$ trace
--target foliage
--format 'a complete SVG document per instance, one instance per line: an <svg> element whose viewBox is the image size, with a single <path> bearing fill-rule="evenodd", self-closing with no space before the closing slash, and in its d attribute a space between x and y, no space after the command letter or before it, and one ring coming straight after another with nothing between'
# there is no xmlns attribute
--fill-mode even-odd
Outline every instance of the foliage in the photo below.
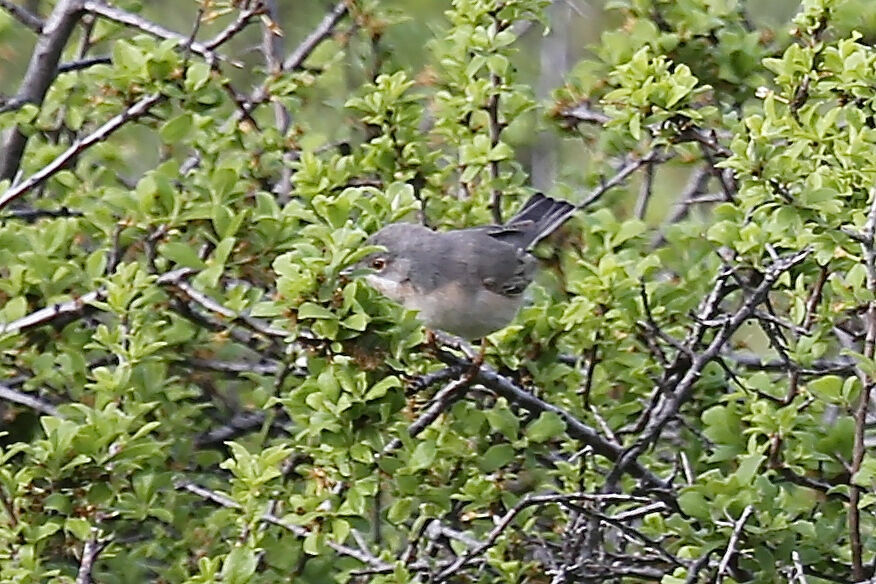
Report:
<svg viewBox="0 0 876 584"><path fill-rule="evenodd" d="M876 12L867 0L805 0L792 20L774 30L750 17L748 3L734 0L631 0L605 3L618 22L542 104L521 74L520 37L551 23L543 0L453 0L426 46L426 66L417 72L386 58L386 35L412 25L403 12L371 0L338 2L299 37L281 36L280 3L202 1L194 33L157 29L137 4L57 1L37 45L55 56L24 76L18 92L0 106L3 131L0 206L0 579L5 582L426 582L852 582L873 577L876 460L865 449L876 363L876 119ZM490 336L484 366L451 340L430 341L415 316L341 271L374 250L366 236L388 222L420 219L441 230L504 219L532 193L525 156L534 119L589 153L590 170L556 191L584 207L539 253L545 268L514 324ZM233 46L259 27L265 36L255 68ZM29 17L9 8L2 29L24 29ZM672 204L654 193L662 180L678 193Z"/></svg>

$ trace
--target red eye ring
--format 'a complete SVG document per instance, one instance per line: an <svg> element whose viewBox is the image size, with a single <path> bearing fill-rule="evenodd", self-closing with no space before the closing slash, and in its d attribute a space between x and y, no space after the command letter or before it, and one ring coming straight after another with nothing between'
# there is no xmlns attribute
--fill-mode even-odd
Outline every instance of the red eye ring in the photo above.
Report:
<svg viewBox="0 0 876 584"><path fill-rule="evenodd" d="M386 263L385 259L381 258L373 258L370 263L371 267L376 270L381 270L385 267Z"/></svg>

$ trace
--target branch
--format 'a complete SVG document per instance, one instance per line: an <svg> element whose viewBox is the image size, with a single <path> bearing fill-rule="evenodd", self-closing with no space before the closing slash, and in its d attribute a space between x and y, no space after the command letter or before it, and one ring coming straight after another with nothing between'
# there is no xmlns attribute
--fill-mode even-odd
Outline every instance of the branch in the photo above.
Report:
<svg viewBox="0 0 876 584"><path fill-rule="evenodd" d="M98 532L97 528L92 528L91 532L91 536L85 543L83 549L75 584L92 584L92 575L93 565L100 554L107 546L111 542L111 538L101 540L98 536Z"/></svg>
<svg viewBox="0 0 876 584"><path fill-rule="evenodd" d="M491 85L492 93L490 96L485 110L488 116L491 148L495 148L499 144L502 127L499 117L499 109L501 78L495 74L491 74ZM503 224L501 205L502 193L496 184L500 175L498 160L490 160L489 167L490 178L492 183L492 192L491 209L493 220L497 225Z"/></svg>
<svg viewBox="0 0 876 584"><path fill-rule="evenodd" d="M205 48L212 51L228 41L245 28L254 17L265 14L266 8L262 1L257 0L248 8L239 12L236 19L230 23L212 39L204 43ZM187 48L191 43L191 39L187 39Z"/></svg>
<svg viewBox="0 0 876 584"><path fill-rule="evenodd" d="M282 329L274 328L260 319L239 313L226 307L195 288L183 279L188 274L184 274L177 277L159 279L160 284L174 287L190 300L213 312L221 315L233 322L240 321L251 329L268 337L285 338L289 336L289 332Z"/></svg>
<svg viewBox="0 0 876 584"><path fill-rule="evenodd" d="M561 110L557 115L573 125L579 123L585 123L602 126L608 123L612 118L598 110L594 110L588 102L582 102L573 107Z"/></svg>
<svg viewBox="0 0 876 584"><path fill-rule="evenodd" d="M18 219L30 223L44 217L58 218L59 217L82 217L83 213L80 211L72 210L66 207L62 207L58 209L44 209L22 208L12 209L0 215L0 219Z"/></svg>
<svg viewBox="0 0 876 584"><path fill-rule="evenodd" d="M38 412L48 415L58 417L63 417L53 405L35 396L15 390L5 385L0 384L0 400L3 400L23 405Z"/></svg>
<svg viewBox="0 0 876 584"><path fill-rule="evenodd" d="M734 362L739 366L754 370L784 372L788 372L794 368L794 363L786 362L779 359L763 360L760 355L755 354L731 352L722 354L722 357ZM819 376L831 374L842 375L851 375L855 373L855 362L850 359L819 359L813 362L812 367L808 369L802 368L796 369L800 375Z"/></svg>
<svg viewBox="0 0 876 584"><path fill-rule="evenodd" d="M631 500L630 496L618 494L602 494L582 493L534 495L530 493L525 496L499 519L495 520L495 526L489 533L483 542L462 554L453 562L442 570L433 580L439 584L457 573L467 564L493 546L498 538L507 528L519 513L530 506L539 506L554 503L562 505L568 505L572 502L579 501L605 501L616 500L627 501Z"/></svg>
<svg viewBox="0 0 876 584"><path fill-rule="evenodd" d="M4 208L11 202L48 179L71 163L78 155L92 146L106 139L116 131L129 122L145 115L152 107L166 99L164 95L156 93L145 96L106 122L86 137L77 140L61 154L27 179L11 188L0 196L0 209Z"/></svg>
<svg viewBox="0 0 876 584"><path fill-rule="evenodd" d="M205 500L212 502L229 509L242 510L242 506L235 501L223 494L199 486L189 481L182 479L175 482L175 489L187 491ZM326 538L325 545L338 553L355 559L379 570L393 571L393 566L381 560L364 550L359 550L334 542L331 538ZM263 513L260 520L285 529L300 538L307 538L312 532L301 526L289 523L271 513Z"/></svg>
<svg viewBox="0 0 876 584"><path fill-rule="evenodd" d="M97 57L85 58L59 64L57 71L59 74L64 73L77 71L89 68L96 65L105 64L112 64L112 59L108 56L101 56Z"/></svg>
<svg viewBox="0 0 876 584"><path fill-rule="evenodd" d="M42 33L45 24L43 20L23 7L8 0L0 0L0 7L7 11L11 16L30 29L38 34Z"/></svg>
<svg viewBox="0 0 876 584"><path fill-rule="evenodd" d="M534 413L551 412L557 415L565 422L568 435L593 448L596 453L616 462L624 452L621 446L604 438L593 429L562 408L545 402L517 385L510 379L501 375L488 366L483 364L475 370L473 381L479 383L504 397L517 406ZM637 462L631 461L627 471L633 476L642 480L657 492L658 497L672 509L677 509L677 502L670 483L660 478ZM446 364L468 368L474 368L473 362L443 350L438 352L438 358Z"/></svg>
<svg viewBox="0 0 876 584"><path fill-rule="evenodd" d="M56 74L58 64L62 53L76 24L79 20L82 12L82 0L59 0L49 17L44 24L30 59L27 70L15 98L26 103L41 104ZM28 138L16 126L7 133L0 163L0 180L12 180L17 173Z"/></svg>
<svg viewBox="0 0 876 584"><path fill-rule="evenodd" d="M781 275L804 260L811 253L808 249L784 257L776 261L766 270L760 283L745 300L740 308L725 321L705 351L694 356L683 375L671 392L667 394L663 402L655 407L651 413L644 430L633 445L626 450L617 462L606 480L606 484L609 488L617 482L626 465L635 461L650 445L656 441L667 422L676 415L680 408L689 398L702 371L709 362L718 357L731 337L740 326L753 315L755 310L766 298L772 287ZM712 298L720 298L720 293L716 292L721 286L717 286L706 303L706 307L713 305ZM703 333L701 325L695 333L695 342Z"/></svg>
<svg viewBox="0 0 876 584"><path fill-rule="evenodd" d="M865 453L865 428L874 380L860 365L857 372L863 386L854 414L855 427L852 458L850 472L850 497L848 521L850 545L852 554L852 576L857 581L866 578L863 563L863 545L861 539L859 504L862 490L854 481L854 476L861 468ZM864 229L864 240L861 245L867 277L867 287L871 294L876 292L876 243L873 238L876 234L876 186L870 192L871 201L867 220ZM876 351L876 301L869 300L865 321L866 325L866 335L864 343L863 357L868 360L872 360Z"/></svg>
<svg viewBox="0 0 876 584"><path fill-rule="evenodd" d="M588 207L599 199L607 192L613 188L623 183L630 175L643 166L650 165L666 161L670 156L666 155L655 149L642 158L629 160L624 163L609 180L603 181L601 185L586 196L583 202L579 203L575 210L582 209Z"/></svg>
<svg viewBox="0 0 876 584"><path fill-rule="evenodd" d="M735 523L733 529L727 548L719 563L716 578L716 584L721 584L729 565L730 560L736 552L736 548L743 528L745 523L753 512L753 505L747 505Z"/></svg>
<svg viewBox="0 0 876 584"><path fill-rule="evenodd" d="M19 333L25 330L48 323L62 316L79 315L93 302L103 300L105 293L105 288L99 288L68 301L40 309L11 322L5 323L0 323L0 335L11 333ZM194 270L187 268L181 268L165 274L158 278L157 283L164 284L184 276L193 274Z"/></svg>
<svg viewBox="0 0 876 584"><path fill-rule="evenodd" d="M19 333L27 329L45 324L63 316L81 314L90 303L102 299L105 291L101 289L84 294L71 300L41 309L8 323L0 323L0 335L11 333Z"/></svg>
<svg viewBox="0 0 876 584"><path fill-rule="evenodd" d="M348 0L340 0L309 35L300 43L284 62L282 67L284 71L292 71L300 68L309 55L329 36L337 25L348 11Z"/></svg>
<svg viewBox="0 0 876 584"><path fill-rule="evenodd" d="M425 429L438 418L438 416L463 395L461 391L471 384L471 378L467 375L463 375L458 379L453 381L443 388L434 396L430 405L423 414L409 426L407 430L410 437L415 437ZM398 448L403 444L401 438L396 438L384 447L380 456L385 456Z"/></svg>

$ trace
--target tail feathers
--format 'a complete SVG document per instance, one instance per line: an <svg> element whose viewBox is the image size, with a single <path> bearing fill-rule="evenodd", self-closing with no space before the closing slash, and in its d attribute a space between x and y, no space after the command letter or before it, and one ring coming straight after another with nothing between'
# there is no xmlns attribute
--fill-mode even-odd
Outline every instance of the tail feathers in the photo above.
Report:
<svg viewBox="0 0 876 584"><path fill-rule="evenodd" d="M536 193L526 202L519 212L506 223L506 227L512 228L519 231L519 245L526 249L530 249L562 225L576 211L576 207L567 201L556 200L541 193Z"/></svg>

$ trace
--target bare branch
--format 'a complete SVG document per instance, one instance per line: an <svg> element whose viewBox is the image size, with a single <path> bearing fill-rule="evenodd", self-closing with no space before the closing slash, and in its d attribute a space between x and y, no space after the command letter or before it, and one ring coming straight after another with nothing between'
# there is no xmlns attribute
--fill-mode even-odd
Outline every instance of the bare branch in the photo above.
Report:
<svg viewBox="0 0 876 584"><path fill-rule="evenodd" d="M590 192L581 203L577 205L576 209L582 209L588 207L599 199L607 192L623 183L630 175L643 166L666 161L670 157L656 150L653 150L643 157L626 161L615 173L611 178L604 182L596 189Z"/></svg>
<svg viewBox="0 0 876 584"><path fill-rule="evenodd" d="M111 64L112 60L110 56L101 56L97 57L85 58L59 64L57 72L60 74L77 71L89 68L96 65L107 64Z"/></svg>
<svg viewBox="0 0 876 584"><path fill-rule="evenodd" d="M650 162L645 167L645 176L641 186L635 209L634 214L638 219L643 220L646 214L648 205L653 193L653 181L655 172L654 163Z"/></svg>
<svg viewBox="0 0 876 584"><path fill-rule="evenodd" d="M99 555L107 546L111 542L111 538L99 539L97 528L92 528L91 533L91 537L85 542L76 579L75 584L92 584L92 574L93 566Z"/></svg>
<svg viewBox="0 0 876 584"><path fill-rule="evenodd" d="M305 38L287 58L283 64L283 71L290 71L299 69L310 54L327 38L331 35L334 29L348 11L348 0L340 0L309 35Z"/></svg>
<svg viewBox="0 0 876 584"><path fill-rule="evenodd" d="M36 33L41 34L43 30L44 24L43 20L23 7L9 0L0 0L0 7L5 10L14 18Z"/></svg>
<svg viewBox="0 0 876 584"><path fill-rule="evenodd" d="M491 74L491 85L492 91L485 109L489 120L489 129L491 148L495 148L499 143L502 130L502 126L499 117L499 111L500 91L502 80L497 74ZM496 224L503 224L501 204L502 200L502 193L496 184L500 175L498 160L491 160L488 167L492 184L492 197L490 206L493 220Z"/></svg>
<svg viewBox="0 0 876 584"><path fill-rule="evenodd" d="M566 423L566 431L571 437L591 446L596 453L616 462L623 453L621 446L604 438L595 430L582 422L563 408L545 402L517 385L510 379L499 374L488 366L482 364L476 371L473 377L474 382L479 383L501 395L517 406L534 413L551 412L559 416ZM655 490L658 497L671 508L678 508L670 483L660 478L637 462L632 462L627 471L633 476L642 480L651 488ZM447 351L438 351L438 358L447 364L470 368L474 367L472 361L457 356Z"/></svg>
<svg viewBox="0 0 876 584"><path fill-rule="evenodd" d="M103 287L67 301L40 309L13 321L6 323L0 323L0 335L10 333L19 333L25 330L51 322L61 317L81 314L92 302L103 300L105 293ZM187 268L181 268L162 275L157 280L157 284L165 284L185 276L193 274L194 270Z"/></svg>
<svg viewBox="0 0 876 584"><path fill-rule="evenodd" d="M53 405L35 396L15 390L5 385L0 384L0 400L3 400L20 404L44 414L57 417L63 417Z"/></svg>
<svg viewBox="0 0 876 584"><path fill-rule="evenodd" d="M626 450L617 462L606 480L606 488L612 488L624 470L625 465L637 459L659 436L666 423L677 414L680 408L689 398L695 384L705 366L719 355L735 331L752 316L757 306L764 302L772 287L781 275L804 260L809 253L808 249L781 258L773 263L765 272L759 284L748 296L737 311L724 322L719 331L705 350L694 356L673 389L650 413L646 426L634 444ZM712 298L720 298L720 293L714 293L722 287L716 287L714 292L706 301L705 306L716 306L716 301ZM694 336L698 337L704 334L700 326ZM701 312L702 321L710 316Z"/></svg>
<svg viewBox="0 0 876 584"><path fill-rule="evenodd" d="M266 8L263 2L259 1L255 1L247 8L239 12L235 20L230 23L212 39L204 43L204 47L208 50L214 50L231 39L246 27L254 17L265 14ZM186 44L189 46L191 41Z"/></svg>
<svg viewBox="0 0 876 584"><path fill-rule="evenodd" d="M745 523L753 512L753 506L748 504L745 508L736 522L735 522L731 536L724 554L720 560L716 577L716 584L721 584L728 569L729 563L736 552L736 548Z"/></svg>
<svg viewBox="0 0 876 584"><path fill-rule="evenodd" d="M531 506L538 506L555 503L562 505L567 505L572 502L581 501L596 501L617 500L630 501L630 497L626 495L612 494L572 493L568 494L554 494L538 495L528 494L496 521L495 526L489 533L484 541L475 547L470 549L441 571L433 580L438 583L444 582L465 566L494 545L498 538L508 527L521 511Z"/></svg>
<svg viewBox="0 0 876 584"><path fill-rule="evenodd" d="M92 302L102 299L105 291L100 289L82 295L71 300L41 309L8 323L0 323L0 335L10 333L18 333L30 328L42 325L64 316L81 314L88 306Z"/></svg>
<svg viewBox="0 0 876 584"><path fill-rule="evenodd" d="M226 307L195 288L181 277L174 279L166 279L160 283L174 287L182 292L189 300L193 301L207 309L223 316L231 321L240 321L253 330L269 337L285 338L289 335L288 331L272 327L260 319L241 314Z"/></svg>

